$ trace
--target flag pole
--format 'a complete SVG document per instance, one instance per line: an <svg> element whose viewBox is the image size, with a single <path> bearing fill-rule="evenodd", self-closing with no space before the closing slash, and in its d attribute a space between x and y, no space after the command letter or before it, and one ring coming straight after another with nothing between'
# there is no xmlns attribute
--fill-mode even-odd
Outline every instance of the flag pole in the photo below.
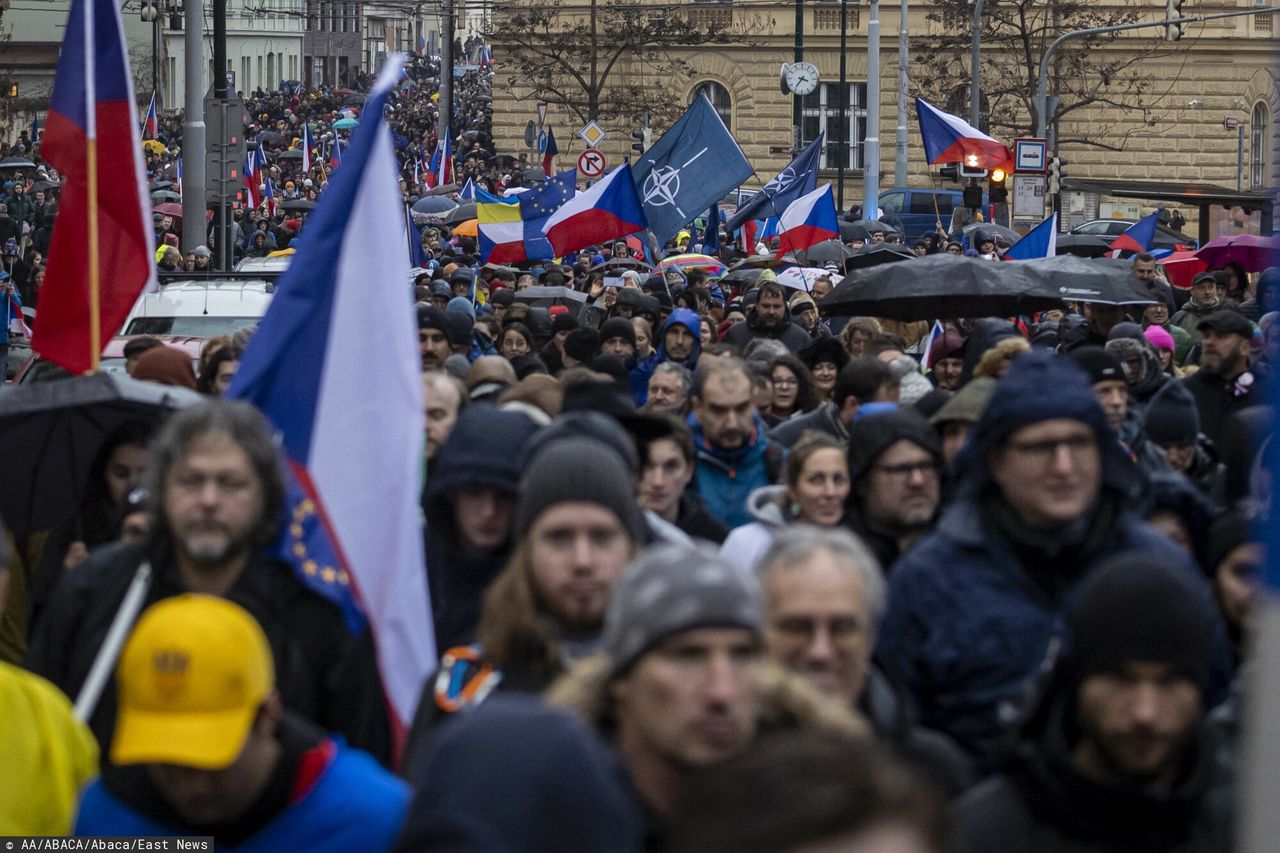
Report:
<svg viewBox="0 0 1280 853"><path fill-rule="evenodd" d="M90 374L98 371L101 348L100 309L99 230L96 138L90 137L87 141L88 210L89 293L90 347Z"/></svg>

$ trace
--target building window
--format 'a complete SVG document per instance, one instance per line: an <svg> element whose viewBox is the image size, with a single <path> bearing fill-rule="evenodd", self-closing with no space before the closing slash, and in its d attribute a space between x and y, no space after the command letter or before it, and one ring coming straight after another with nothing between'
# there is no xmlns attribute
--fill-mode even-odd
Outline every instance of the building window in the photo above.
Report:
<svg viewBox="0 0 1280 853"><path fill-rule="evenodd" d="M695 88L691 97L691 103L702 94L705 94L718 115L724 123L727 128L731 127L732 103L730 94L726 88L718 83L710 81L698 84Z"/></svg>
<svg viewBox="0 0 1280 853"><path fill-rule="evenodd" d="M1251 115L1250 130L1250 186L1255 189L1262 188L1266 182L1267 160L1267 151L1270 136L1269 123L1269 111L1265 103L1259 102L1254 107Z"/></svg>
<svg viewBox="0 0 1280 853"><path fill-rule="evenodd" d="M802 145L806 145L818 136L819 132L826 131L826 139L820 162L820 169L836 169L840 160L839 107L842 95L846 102L846 138L848 143L846 168L862 169L864 162L864 144L867 127L867 87L865 83L847 83L842 87L836 83L822 83L815 91L803 97L801 125Z"/></svg>

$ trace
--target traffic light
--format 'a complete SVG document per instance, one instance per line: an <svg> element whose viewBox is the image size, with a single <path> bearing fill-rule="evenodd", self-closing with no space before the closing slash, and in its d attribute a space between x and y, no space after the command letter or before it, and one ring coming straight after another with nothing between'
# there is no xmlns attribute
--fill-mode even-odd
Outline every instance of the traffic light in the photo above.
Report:
<svg viewBox="0 0 1280 853"><path fill-rule="evenodd" d="M994 204L1006 203L1008 197L1008 190L1006 184L1006 174L1003 169L997 168L992 170L990 174L988 194L989 201Z"/></svg>
<svg viewBox="0 0 1280 853"><path fill-rule="evenodd" d="M1056 195L1061 192L1062 166L1063 161L1058 156L1050 158L1047 182L1047 191L1049 195Z"/></svg>
<svg viewBox="0 0 1280 853"><path fill-rule="evenodd" d="M651 132L648 127L631 131L631 137L635 140L630 148L638 155L642 155L651 145Z"/></svg>
<svg viewBox="0 0 1280 853"><path fill-rule="evenodd" d="M974 178L981 179L987 177L987 170L979 166L979 157L975 154L969 154L960 165L960 176L968 178Z"/></svg>
<svg viewBox="0 0 1280 853"><path fill-rule="evenodd" d="M951 163L942 166L939 171L941 177L953 183L959 183L960 179L959 168L959 164L955 163Z"/></svg>
<svg viewBox="0 0 1280 853"><path fill-rule="evenodd" d="M1166 5L1165 16L1166 20L1173 19L1178 19L1183 17L1182 8L1183 0L1166 0ZM1166 24L1165 30L1164 41L1171 42L1179 40L1184 35L1184 26L1180 23L1176 24Z"/></svg>

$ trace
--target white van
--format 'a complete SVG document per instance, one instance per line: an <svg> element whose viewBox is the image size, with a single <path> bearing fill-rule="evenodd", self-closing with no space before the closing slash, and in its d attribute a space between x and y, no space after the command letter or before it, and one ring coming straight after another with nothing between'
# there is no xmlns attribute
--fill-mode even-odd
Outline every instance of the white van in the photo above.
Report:
<svg viewBox="0 0 1280 853"><path fill-rule="evenodd" d="M240 329L258 323L265 313L275 291L275 283L259 277L218 276L205 279L182 279L163 284L157 293L144 293L135 304L125 321L121 335L174 335L206 338L231 334Z"/></svg>

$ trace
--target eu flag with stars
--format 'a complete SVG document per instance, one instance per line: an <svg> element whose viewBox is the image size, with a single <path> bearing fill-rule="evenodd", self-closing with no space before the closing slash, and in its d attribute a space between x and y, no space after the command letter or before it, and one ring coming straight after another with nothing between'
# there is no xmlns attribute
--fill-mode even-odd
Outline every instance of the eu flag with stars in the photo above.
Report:
<svg viewBox="0 0 1280 853"><path fill-rule="evenodd" d="M529 260L554 258L555 254L542 229L551 214L573 197L576 191L576 169L565 171L549 179L530 191L519 195L520 216L522 221L525 258Z"/></svg>
<svg viewBox="0 0 1280 853"><path fill-rule="evenodd" d="M633 165L633 175L651 231L661 246L681 228L751 176L753 169L704 93L699 96L679 120Z"/></svg>

